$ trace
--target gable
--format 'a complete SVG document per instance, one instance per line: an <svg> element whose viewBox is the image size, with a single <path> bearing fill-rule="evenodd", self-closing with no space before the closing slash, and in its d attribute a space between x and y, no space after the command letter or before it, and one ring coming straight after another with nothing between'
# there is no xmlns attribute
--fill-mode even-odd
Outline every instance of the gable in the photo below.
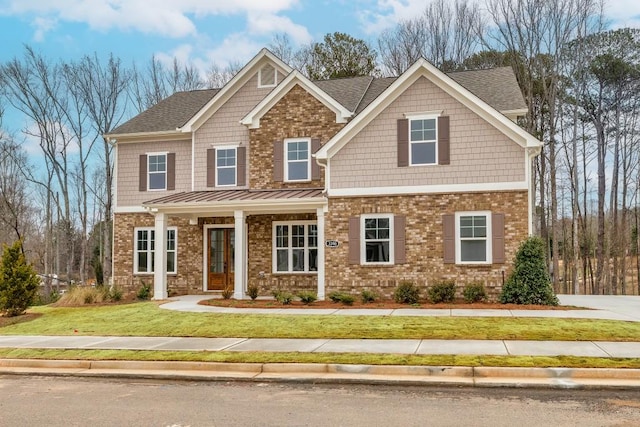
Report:
<svg viewBox="0 0 640 427"><path fill-rule="evenodd" d="M377 115L330 159L331 189L418 186L470 185L480 183L526 183L525 168L525 148L515 143L497 128L425 77L420 77ZM398 167L397 125L398 119L404 119L407 115L434 112L450 118L450 165Z"/></svg>

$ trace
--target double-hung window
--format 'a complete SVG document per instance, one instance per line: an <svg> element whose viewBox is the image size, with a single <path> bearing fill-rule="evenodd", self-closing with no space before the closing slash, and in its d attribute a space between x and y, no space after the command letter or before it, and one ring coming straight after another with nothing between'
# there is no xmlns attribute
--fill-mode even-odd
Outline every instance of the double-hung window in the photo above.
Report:
<svg viewBox="0 0 640 427"><path fill-rule="evenodd" d="M153 273L154 269L155 239L155 231L153 227L135 228L134 255L134 273L138 274ZM167 273L175 274L177 270L177 232L176 228L169 228L167 231L167 246L166 250L167 268Z"/></svg>
<svg viewBox="0 0 640 427"><path fill-rule="evenodd" d="M416 116L409 119L410 130L409 135L410 148L409 152L410 156L409 161L409 165L430 165L437 164L437 116Z"/></svg>
<svg viewBox="0 0 640 427"><path fill-rule="evenodd" d="M273 222L273 269L274 273L302 273L317 272L318 267L317 262L318 249L317 226L316 222L306 221L299 222Z"/></svg>
<svg viewBox="0 0 640 427"><path fill-rule="evenodd" d="M310 150L310 138L299 138L297 139L286 139L284 145L285 153L285 181L309 181L311 173Z"/></svg>
<svg viewBox="0 0 640 427"><path fill-rule="evenodd" d="M394 260L393 253L393 215L388 215L373 214L371 215L361 215L361 248L362 264L393 264Z"/></svg>
<svg viewBox="0 0 640 427"><path fill-rule="evenodd" d="M166 190L167 186L167 153L162 153L160 154L148 154L147 158L148 160L148 190Z"/></svg>
<svg viewBox="0 0 640 427"><path fill-rule="evenodd" d="M224 147L216 149L216 180L217 186L236 186L237 168L237 149L234 147L230 148Z"/></svg>
<svg viewBox="0 0 640 427"><path fill-rule="evenodd" d="M492 242L491 235L491 212L458 212L456 215L456 233L457 241L456 250L457 263L484 264L488 264L492 262L491 253L491 246Z"/></svg>

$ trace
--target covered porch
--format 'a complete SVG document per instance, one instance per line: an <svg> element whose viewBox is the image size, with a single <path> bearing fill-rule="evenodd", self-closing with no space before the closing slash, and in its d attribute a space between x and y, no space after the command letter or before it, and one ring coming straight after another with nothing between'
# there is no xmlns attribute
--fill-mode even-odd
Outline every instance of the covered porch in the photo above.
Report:
<svg viewBox="0 0 640 427"><path fill-rule="evenodd" d="M181 257L202 257L203 269L203 292L233 288L233 299L246 299L249 273L249 257L259 258L262 266L258 274L263 275L276 273L282 277L296 277L299 269L291 267L293 249L276 249L276 241L280 242L283 236L277 237L278 233L294 234L293 226L277 225L284 222L271 220L281 216L313 218L313 221L298 221L300 230L304 231L305 243L313 223L313 236L315 243L312 263L304 253L303 272L312 273L316 276L316 291L319 300L325 299L325 216L328 202L321 189L256 190L229 190L186 192L148 201L143 204L154 217L155 248L167 248L167 225L170 217L188 218L190 225L201 225L203 236L202 251L178 254L178 264ZM155 250L154 255L154 299L160 300L168 298L166 251ZM268 248L274 260L265 264L264 253L251 254L249 248L256 234L273 236ZM258 226L260 233L250 233L247 218L261 218L266 220L253 222L254 232ZM212 218L226 218L225 224L206 222ZM306 242L303 249L308 251Z"/></svg>

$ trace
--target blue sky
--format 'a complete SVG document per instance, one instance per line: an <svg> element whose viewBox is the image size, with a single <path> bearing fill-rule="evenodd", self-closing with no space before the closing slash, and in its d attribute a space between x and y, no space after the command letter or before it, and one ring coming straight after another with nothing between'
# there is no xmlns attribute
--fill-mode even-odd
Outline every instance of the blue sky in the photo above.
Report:
<svg viewBox="0 0 640 427"><path fill-rule="evenodd" d="M287 33L295 47L321 38L326 33L341 31L375 43L380 32L395 25L400 20L417 16L422 12L427 2L423 0L0 0L0 62L22 55L24 45L29 44L50 59L75 59L95 52L102 58L112 52L127 64L133 61L144 64L153 54L168 64L175 55L181 62L189 62L204 71L214 62L222 67L230 63L244 63L270 42L276 34ZM609 0L605 11L613 27L629 26L640 27L640 0ZM23 124L9 123L5 116L5 126L18 130Z"/></svg>

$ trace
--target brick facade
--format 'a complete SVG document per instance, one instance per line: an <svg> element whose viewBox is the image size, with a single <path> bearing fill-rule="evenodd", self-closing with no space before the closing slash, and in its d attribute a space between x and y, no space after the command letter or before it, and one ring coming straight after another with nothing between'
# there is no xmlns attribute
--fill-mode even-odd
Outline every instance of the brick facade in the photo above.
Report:
<svg viewBox="0 0 640 427"><path fill-rule="evenodd" d="M321 167L321 179L316 181L296 183L274 182L273 177L274 159L273 146L274 141L282 141L286 138L304 137L317 138L324 144L340 130L345 124L336 123L336 114L299 86L296 85L265 114L261 117L259 129L250 129L250 147L251 153L249 161L250 172L249 183L251 189L268 189L324 187L324 171Z"/></svg>
<svg viewBox="0 0 640 427"><path fill-rule="evenodd" d="M510 192L425 195L349 198L331 198L326 216L325 238L340 241L338 248L327 248L325 253L326 261L326 294L337 290L358 294L363 289L371 289L389 298L398 284L403 281L412 281L423 289L423 297L427 286L442 280L455 280L459 296L465 284L481 281L494 299L501 290L503 275L507 276L519 245L528 235L527 207L528 203L527 192ZM483 210L505 214L505 264L466 266L443 263L443 241L442 214L463 211L479 211ZM406 264L387 266L365 266L348 264L349 241L348 236L348 218L369 213L387 213L406 216Z"/></svg>

